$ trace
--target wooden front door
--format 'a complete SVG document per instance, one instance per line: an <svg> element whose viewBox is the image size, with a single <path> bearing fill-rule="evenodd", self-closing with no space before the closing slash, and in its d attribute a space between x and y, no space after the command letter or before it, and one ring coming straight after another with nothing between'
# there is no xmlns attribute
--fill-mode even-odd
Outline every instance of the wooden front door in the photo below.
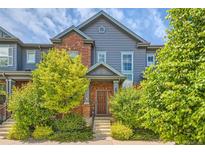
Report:
<svg viewBox="0 0 205 154"><path fill-rule="evenodd" d="M107 114L107 93L109 92L105 91L97 91L97 114Z"/></svg>

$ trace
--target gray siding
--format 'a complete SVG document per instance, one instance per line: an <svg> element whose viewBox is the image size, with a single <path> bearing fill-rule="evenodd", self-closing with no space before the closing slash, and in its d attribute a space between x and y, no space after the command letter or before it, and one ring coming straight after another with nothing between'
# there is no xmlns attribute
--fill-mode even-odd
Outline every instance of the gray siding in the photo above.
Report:
<svg viewBox="0 0 205 154"><path fill-rule="evenodd" d="M13 66L1 67L0 66L0 71L16 71L17 69L17 44L9 43L0 43L0 46L6 46L13 47Z"/></svg>
<svg viewBox="0 0 205 154"><path fill-rule="evenodd" d="M85 28L81 30L96 41L95 42L96 47L95 52L100 51L107 51L106 62L111 66L117 70L121 72L121 52L132 51L134 52L133 61L134 64L133 69L134 70L133 75L133 79L135 83L137 83L141 80L140 75L144 70L146 65L146 50L144 49L138 49L137 47L137 43L133 38L123 31L116 26L111 23L106 19L102 17L96 20L88 26ZM105 33L99 33L98 30L101 25L102 25L106 28ZM94 63L96 63L97 59L96 55Z"/></svg>

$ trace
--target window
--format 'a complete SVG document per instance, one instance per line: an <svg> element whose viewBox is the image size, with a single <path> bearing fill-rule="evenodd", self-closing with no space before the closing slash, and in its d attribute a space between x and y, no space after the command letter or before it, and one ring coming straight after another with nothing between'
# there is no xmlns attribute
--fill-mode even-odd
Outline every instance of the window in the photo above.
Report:
<svg viewBox="0 0 205 154"><path fill-rule="evenodd" d="M13 66L13 48L11 47L0 47L0 66Z"/></svg>
<svg viewBox="0 0 205 154"><path fill-rule="evenodd" d="M127 78L127 80L133 81L133 52L122 52L121 57L121 62L122 72Z"/></svg>
<svg viewBox="0 0 205 154"><path fill-rule="evenodd" d="M79 52L78 54L78 51L68 51L69 54L71 58L76 58L74 57L78 56Z"/></svg>
<svg viewBox="0 0 205 154"><path fill-rule="evenodd" d="M98 51L97 54L97 60L98 64L100 62L106 63L106 52L104 51Z"/></svg>
<svg viewBox="0 0 205 154"><path fill-rule="evenodd" d="M155 63L155 57L153 53L148 53L147 56L147 66L151 66L150 65Z"/></svg>
<svg viewBox="0 0 205 154"><path fill-rule="evenodd" d="M105 33L105 28L102 24L99 28L99 33Z"/></svg>
<svg viewBox="0 0 205 154"><path fill-rule="evenodd" d="M35 50L27 50L27 63L35 63L35 56L36 58Z"/></svg>

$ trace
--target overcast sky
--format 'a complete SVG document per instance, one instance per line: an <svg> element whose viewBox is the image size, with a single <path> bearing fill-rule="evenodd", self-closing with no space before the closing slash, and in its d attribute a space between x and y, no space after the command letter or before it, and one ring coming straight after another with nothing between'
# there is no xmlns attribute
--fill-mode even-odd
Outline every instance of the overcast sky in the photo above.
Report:
<svg viewBox="0 0 205 154"><path fill-rule="evenodd" d="M0 26L1 26L19 38L26 43L50 43L49 39L62 31L72 25L78 25L101 10L103 10L126 26L139 35L145 39L153 44L163 44L166 33L166 29L168 26L168 22L165 18L167 14L167 9L0 9Z"/></svg>

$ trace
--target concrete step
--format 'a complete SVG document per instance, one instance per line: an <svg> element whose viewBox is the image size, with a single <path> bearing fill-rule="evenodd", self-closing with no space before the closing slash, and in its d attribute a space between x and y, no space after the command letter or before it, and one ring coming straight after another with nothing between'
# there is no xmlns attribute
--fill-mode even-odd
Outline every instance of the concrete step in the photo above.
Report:
<svg viewBox="0 0 205 154"><path fill-rule="evenodd" d="M5 127L11 127L15 124L4 124L0 126L0 128Z"/></svg>
<svg viewBox="0 0 205 154"><path fill-rule="evenodd" d="M0 136L5 136L10 132L7 131L0 131Z"/></svg>
<svg viewBox="0 0 205 154"><path fill-rule="evenodd" d="M111 120L113 118L111 117L95 117L95 120Z"/></svg>
<svg viewBox="0 0 205 154"><path fill-rule="evenodd" d="M6 139L6 136L0 136L0 139Z"/></svg>
<svg viewBox="0 0 205 154"><path fill-rule="evenodd" d="M108 119L96 119L93 121L104 122L105 121L106 122L110 122L110 120Z"/></svg>
<svg viewBox="0 0 205 154"><path fill-rule="evenodd" d="M106 121L108 122L102 122L94 121L94 124L98 124L99 126L99 124L103 125L103 124L107 125L105 124L110 125L110 122Z"/></svg>
<svg viewBox="0 0 205 154"><path fill-rule="evenodd" d="M110 129L112 128L106 127L108 128L102 128L94 127L94 131L95 130L108 131L112 130Z"/></svg>
<svg viewBox="0 0 205 154"><path fill-rule="evenodd" d="M101 132L97 131L96 133L95 131L95 136L102 135L111 135L111 132Z"/></svg>
<svg viewBox="0 0 205 154"><path fill-rule="evenodd" d="M110 129L111 126L109 125L96 125L95 124L94 129Z"/></svg>
<svg viewBox="0 0 205 154"><path fill-rule="evenodd" d="M0 125L0 129L3 128L10 128L14 125Z"/></svg>
<svg viewBox="0 0 205 154"><path fill-rule="evenodd" d="M10 131L11 127L6 127L8 128L3 127L1 129L0 127L0 132L3 131Z"/></svg>

